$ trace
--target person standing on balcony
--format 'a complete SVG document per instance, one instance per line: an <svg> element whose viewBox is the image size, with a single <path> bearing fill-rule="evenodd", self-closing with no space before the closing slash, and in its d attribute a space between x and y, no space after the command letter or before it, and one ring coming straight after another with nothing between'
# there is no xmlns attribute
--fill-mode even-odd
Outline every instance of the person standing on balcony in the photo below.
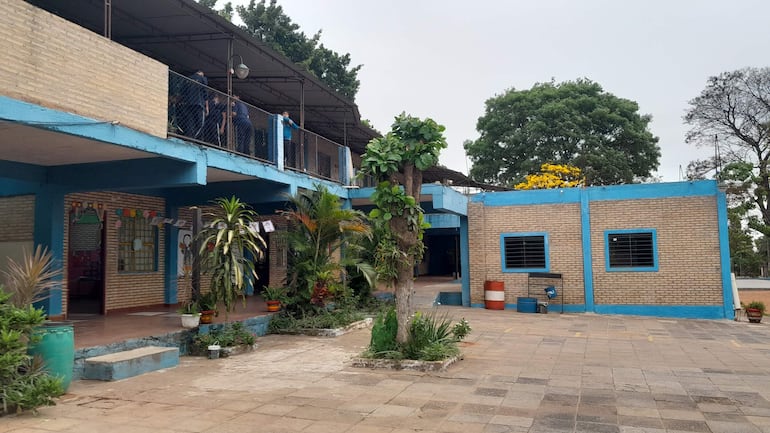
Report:
<svg viewBox="0 0 770 433"><path fill-rule="evenodd" d="M192 75L188 77L187 85L181 96L183 106L181 124L182 134L187 137L194 138L200 138L205 116L208 114L207 81L203 71L199 69Z"/></svg>
<svg viewBox="0 0 770 433"><path fill-rule="evenodd" d="M202 139L208 143L213 144L218 146L222 146L222 135L224 135L226 112L226 104L222 102L220 95L216 92L212 92L212 96L208 103L209 111L205 119L203 129L203 135Z"/></svg>
<svg viewBox="0 0 770 433"><path fill-rule="evenodd" d="M250 154L252 134L252 127L249 116L248 106L242 101L238 95L233 95L234 100L233 115L233 124L235 128L237 151L246 154Z"/></svg>
<svg viewBox="0 0 770 433"><path fill-rule="evenodd" d="M292 140L292 129L297 129L300 127L291 119L288 111L282 112L283 120L284 152L285 154L285 164L290 167L295 168L300 168L297 166L298 160L297 150L295 144Z"/></svg>

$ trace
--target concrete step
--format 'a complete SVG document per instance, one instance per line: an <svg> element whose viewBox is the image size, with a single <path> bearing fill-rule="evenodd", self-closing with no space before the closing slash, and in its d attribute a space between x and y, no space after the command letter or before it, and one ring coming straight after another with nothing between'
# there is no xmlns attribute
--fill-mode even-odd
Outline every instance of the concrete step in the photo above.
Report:
<svg viewBox="0 0 770 433"><path fill-rule="evenodd" d="M85 361L83 379L88 379L109 381L118 380L165 368L176 367L179 362L179 349L175 347L168 347L148 346L130 350L88 358Z"/></svg>

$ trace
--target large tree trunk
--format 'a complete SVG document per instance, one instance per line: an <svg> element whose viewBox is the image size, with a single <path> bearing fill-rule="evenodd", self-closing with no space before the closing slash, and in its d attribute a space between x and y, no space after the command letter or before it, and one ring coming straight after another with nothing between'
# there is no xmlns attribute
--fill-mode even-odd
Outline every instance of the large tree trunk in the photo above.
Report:
<svg viewBox="0 0 770 433"><path fill-rule="evenodd" d="M396 288L396 307L398 328L397 329L397 342L401 344L406 343L408 338L408 334L412 312L412 299L414 283L413 276L413 267L402 266L398 274L398 280Z"/></svg>
<svg viewBox="0 0 770 433"><path fill-rule="evenodd" d="M396 235L398 246L402 252L409 254L405 261L399 269L396 284L396 309L398 325L397 336L397 342L402 344L407 342L411 316L413 312L412 300L414 289L414 267L416 263L416 257L410 253L419 242L419 227L415 230L410 230L405 217L393 217L390 222L391 231ZM411 164L406 164L404 168L404 193L411 196L419 203L422 178L422 172L418 170Z"/></svg>

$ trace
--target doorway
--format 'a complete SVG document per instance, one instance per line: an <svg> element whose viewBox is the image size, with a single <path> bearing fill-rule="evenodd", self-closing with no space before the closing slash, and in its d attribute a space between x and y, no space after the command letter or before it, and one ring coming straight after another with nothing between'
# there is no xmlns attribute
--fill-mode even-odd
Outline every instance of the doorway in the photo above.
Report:
<svg viewBox="0 0 770 433"><path fill-rule="evenodd" d="M104 314L104 307L105 289L104 284L105 266L105 247L104 212L100 207L95 209L91 202L84 206L81 202L73 202L69 214L69 241L67 246L68 262L67 270L68 286L68 314Z"/></svg>

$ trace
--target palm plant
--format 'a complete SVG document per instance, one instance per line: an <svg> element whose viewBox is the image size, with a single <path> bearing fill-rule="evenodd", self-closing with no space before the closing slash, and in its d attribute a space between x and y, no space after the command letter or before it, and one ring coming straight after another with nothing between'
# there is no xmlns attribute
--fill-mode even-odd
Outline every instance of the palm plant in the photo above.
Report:
<svg viewBox="0 0 770 433"><path fill-rule="evenodd" d="M10 301L16 308L23 308L46 299L51 296L51 292L62 283L58 278L62 272L61 268L54 268L53 257L46 247L38 245L31 255L24 249L22 261L17 262L8 257L7 270L1 272L4 277L6 290L10 293Z"/></svg>
<svg viewBox="0 0 770 433"><path fill-rule="evenodd" d="M217 207L215 211L205 215L212 218L210 225L200 233L202 239L200 251L202 269L211 276L211 289L217 300L222 302L227 312L233 311L235 300L240 296L245 304L245 288L248 281L258 279L253 262L262 259L266 245L264 240L252 226L258 214L234 196L230 198L219 198L214 201Z"/></svg>
<svg viewBox="0 0 770 433"><path fill-rule="evenodd" d="M315 191L302 191L289 198L290 209L281 212L290 221L290 228L287 234L288 245L291 252L289 266L288 284L293 291L297 300L307 306L319 291L329 290L330 276L344 274L346 265L359 269L365 276L370 285L374 282L374 272L371 266L357 259L355 254L357 247L356 237L371 237L371 232L363 214L355 210L342 208L339 198L333 194L323 185L316 185ZM346 255L338 260L334 260L344 247Z"/></svg>

